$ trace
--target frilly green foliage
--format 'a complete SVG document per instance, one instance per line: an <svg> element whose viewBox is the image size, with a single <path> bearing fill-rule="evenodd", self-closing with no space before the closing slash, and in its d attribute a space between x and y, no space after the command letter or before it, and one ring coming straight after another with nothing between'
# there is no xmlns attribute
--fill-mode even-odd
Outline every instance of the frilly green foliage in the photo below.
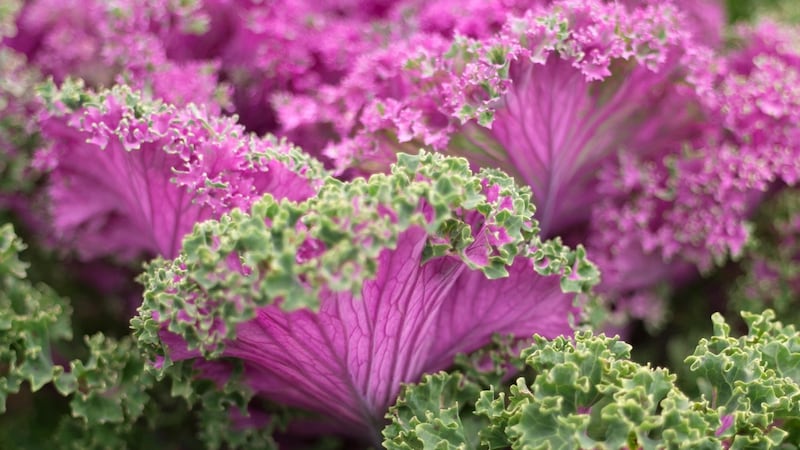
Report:
<svg viewBox="0 0 800 450"><path fill-rule="evenodd" d="M85 339L89 356L85 361L73 360L69 365L69 371L54 362L53 344L73 338L70 320L71 309L67 301L45 285L33 285L26 278L26 264L19 259L19 253L25 248L9 224L0 227L0 412L5 412L6 396L19 392L23 383L27 382L31 391L36 392L51 383L62 396L69 397L72 419L64 420L59 432L71 437L58 444L70 448L125 448L126 434L132 430L135 422L140 419L150 398L146 391L153 383L153 379L145 370L144 360L131 339L114 340L99 334Z"/></svg>
<svg viewBox="0 0 800 450"><path fill-rule="evenodd" d="M784 326L775 320L775 314L771 309L762 314L742 313L743 317L749 328L749 334L738 338L730 337L730 328L719 313L713 316L714 334L711 338L701 340L694 354L685 360L691 369L699 374L703 396L721 416L733 416L733 424L722 433L720 437L730 442L731 448L776 448L782 443L800 445L800 334L794 326Z"/></svg>
<svg viewBox="0 0 800 450"><path fill-rule="evenodd" d="M134 433L141 431L135 426L143 417L151 402L151 397L148 391L153 385L154 380L145 370L144 362L131 339L127 337L119 341L98 334L84 338L90 354L86 361L75 360L71 361L69 372L65 372L61 366L55 366L53 382L55 388L61 395L70 397L70 407L72 419L63 418L55 436L63 448L80 449L129 448Z"/></svg>
<svg viewBox="0 0 800 450"><path fill-rule="evenodd" d="M458 372L450 373L441 372L433 375L425 375L420 383L407 387L387 416L392 421L383 431L385 448L408 450L414 449L463 450L480 448L478 434L481 427L488 424L475 415L471 407L483 387ZM471 421L476 426L469 427Z"/></svg>
<svg viewBox="0 0 800 450"><path fill-rule="evenodd" d="M652 449L665 445L677 448L713 448L707 430L716 423L698 405L694 405L674 386L675 376L664 370L640 365L629 360L630 346L614 338L582 332L571 341L561 337L549 342L537 336L533 345L521 353L526 362L537 374L532 383L520 377L507 394L484 391L477 402L475 411L488 417L491 424L480 435L489 448L503 448L509 446L516 449L584 448L603 449L635 448Z"/></svg>
<svg viewBox="0 0 800 450"><path fill-rule="evenodd" d="M57 390L63 395L73 395L70 403L73 416L81 419L88 424L122 423L135 420L140 417L149 398L145 392L146 388L152 385L152 378L144 372L144 363L132 341L127 338L119 341L108 338L101 333L85 338L90 355L86 362L78 360L71 361L69 372L63 372L61 367L57 368L53 382Z"/></svg>
<svg viewBox="0 0 800 450"><path fill-rule="evenodd" d="M45 285L33 285L26 278L27 265L19 259L19 253L26 247L15 234L10 224L0 226L0 413L5 412L7 395L19 392L23 382L28 382L32 391L37 391L52 380L54 367L50 347L52 341L70 339L72 335L69 319L70 308L67 302Z"/></svg>
<svg viewBox="0 0 800 450"><path fill-rule="evenodd" d="M480 449L479 431L489 425L487 418L475 414L474 407L481 390L492 388L500 391L510 375L524 370L524 361L519 356L520 345L525 345L511 336L495 336L492 344L469 355L461 354L457 355L452 372L425 375L419 385L410 385L390 411L388 416L392 421L383 431L385 447L392 449Z"/></svg>
<svg viewBox="0 0 800 450"><path fill-rule="evenodd" d="M506 392L465 378L459 373L428 375L419 384L407 386L387 416L391 422L384 430L384 445L390 449L604 449L659 449L796 448L800 440L800 405L798 398L800 379L800 335L795 328L775 322L773 313L769 311L761 315L742 313L750 328L750 334L737 339L729 337L729 329L720 315L714 315L714 337L700 342L694 355L686 359L692 370L700 372L712 388L699 400L691 400L675 386L675 376L666 370L640 365L629 360L630 346L617 339L580 331L572 340L560 337L551 341L535 336L533 345L520 353L532 375L526 378L520 377ZM482 421L482 426L464 425Z"/></svg>

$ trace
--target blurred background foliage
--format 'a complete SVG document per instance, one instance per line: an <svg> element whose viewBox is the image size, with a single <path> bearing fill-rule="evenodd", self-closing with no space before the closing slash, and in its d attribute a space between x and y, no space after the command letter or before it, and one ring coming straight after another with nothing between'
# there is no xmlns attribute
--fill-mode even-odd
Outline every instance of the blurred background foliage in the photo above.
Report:
<svg viewBox="0 0 800 450"><path fill-rule="evenodd" d="M800 2L793 0L726 0L726 4L729 22L734 23L742 21L750 21L763 15L769 15L786 22L795 23L800 21Z"/></svg>

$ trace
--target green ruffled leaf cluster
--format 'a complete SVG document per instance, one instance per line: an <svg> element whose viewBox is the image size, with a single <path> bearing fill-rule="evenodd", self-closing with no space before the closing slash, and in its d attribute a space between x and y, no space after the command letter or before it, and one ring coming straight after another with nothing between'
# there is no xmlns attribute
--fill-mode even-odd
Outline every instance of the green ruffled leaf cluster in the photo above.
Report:
<svg viewBox="0 0 800 450"><path fill-rule="evenodd" d="M34 393L53 380L54 369L51 348L52 341L65 340L72 338L71 325L69 321L70 307L67 301L59 296L47 286L40 284L33 285L26 278L27 265L19 259L19 254L25 247L21 240L15 235L11 225L7 224L0 227L0 413L5 412L7 395L19 392L23 383L27 382Z"/></svg>
<svg viewBox="0 0 800 450"><path fill-rule="evenodd" d="M720 437L730 444L731 448L777 448L782 443L800 445L800 332L793 326L785 326L775 320L775 313L770 309L761 314L744 312L742 316L750 330L747 335L737 338L730 336L730 327L718 313L713 316L714 333L711 338L701 340L694 354L686 359L690 369L698 374L703 397L721 417L732 416L732 425L720 433Z"/></svg>
<svg viewBox="0 0 800 450"><path fill-rule="evenodd" d="M491 388L499 391L513 375L525 370L525 362L518 353L526 345L513 336L495 336L491 344L473 353L457 355L450 373L426 374L418 385L408 385L386 417L392 421L383 431L385 448L394 449L481 449L479 432L490 424L487 418L475 414L475 402L482 390Z"/></svg>
<svg viewBox="0 0 800 450"><path fill-rule="evenodd" d="M33 393L51 384L60 395L70 398L71 417L65 417L54 436L64 436L59 445L69 448L123 448L136 423L142 416L151 399L147 391L153 384L153 379L145 370L144 360L131 339L127 338L118 341L99 334L85 338L89 357L84 361L75 359L69 363L69 370L56 362L58 342L72 339L72 330L70 320L71 309L68 301L43 284L32 284L26 277L27 265L18 256L25 246L15 234L11 225L0 226L0 412L5 412L7 396L19 392L25 382Z"/></svg>
<svg viewBox="0 0 800 450"><path fill-rule="evenodd" d="M153 379L144 371L144 363L132 341L127 337L119 341L108 338L101 333L84 339L90 354L86 362L79 360L72 361L68 372L62 371L60 366L55 372L54 386L64 396L73 395L70 403L73 416L81 419L88 424L122 423L136 419L141 416L149 399L144 390L152 385Z"/></svg>
<svg viewBox="0 0 800 450"><path fill-rule="evenodd" d="M138 448L136 435L142 432L142 426L151 429L159 425L157 419L160 415L153 406L150 392L155 380L146 371L144 361L132 340L128 337L118 341L99 334L84 338L90 354L86 361L74 360L70 362L70 370L66 373L60 365L54 369L53 385L60 394L70 399L71 418L63 418L55 435L62 447L71 449Z"/></svg>
<svg viewBox="0 0 800 450"><path fill-rule="evenodd" d="M477 382L470 380L458 372L449 373L441 372L433 375L425 375L420 383L405 388L400 397L387 416L392 421L383 431L385 448L406 450L419 449L452 450L462 450L482 448L478 435L487 422L475 414L472 406L483 388Z"/></svg>
<svg viewBox="0 0 800 450"><path fill-rule="evenodd" d="M572 339L560 337L550 341L535 335L533 344L520 353L530 374L519 378L506 391L455 372L426 376L419 384L407 386L387 416L391 422L384 430L384 445L390 449L604 449L659 449L798 448L800 428L800 335L795 328L774 321L774 313L767 312L761 315L742 313L750 328L749 334L738 339L730 337L728 327L720 315L714 315L714 337L702 341L686 362L706 380L709 391L698 399L690 399L675 386L676 377L666 370L630 362L630 346L616 338L579 331Z"/></svg>

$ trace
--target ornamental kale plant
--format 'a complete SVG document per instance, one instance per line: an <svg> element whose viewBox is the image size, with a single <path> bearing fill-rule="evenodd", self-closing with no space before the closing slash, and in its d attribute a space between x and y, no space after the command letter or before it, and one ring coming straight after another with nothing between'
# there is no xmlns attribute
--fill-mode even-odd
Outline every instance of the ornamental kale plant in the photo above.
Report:
<svg viewBox="0 0 800 450"><path fill-rule="evenodd" d="M0 10L0 448L263 449L601 449L732 448L795 449L800 447L800 373L798 208L800 172L800 33L794 0L288 0L125 0L103 1L4 0Z"/></svg>
<svg viewBox="0 0 800 450"><path fill-rule="evenodd" d="M393 402L401 383L417 379L422 373L448 367L457 353L477 351L497 332L525 338L536 332L551 337L570 332L570 322L580 320L573 296L561 292L582 292L593 280L596 270L583 259L582 249L570 250L556 241L541 242L527 191L516 187L511 179L491 170L472 175L465 160L422 154L418 156L402 155L390 175L344 183L330 179L313 198L298 204L276 201L269 196L253 206L248 216L240 212L197 226L174 261L152 263L143 278L146 293L134 331L142 345L152 343L154 363L165 371L173 361L198 358L211 362L225 357L224 368L233 360L243 361L244 381L257 395L323 414L328 421L367 442L376 439L385 410ZM204 363L200 372L216 378L227 376L218 364Z"/></svg>

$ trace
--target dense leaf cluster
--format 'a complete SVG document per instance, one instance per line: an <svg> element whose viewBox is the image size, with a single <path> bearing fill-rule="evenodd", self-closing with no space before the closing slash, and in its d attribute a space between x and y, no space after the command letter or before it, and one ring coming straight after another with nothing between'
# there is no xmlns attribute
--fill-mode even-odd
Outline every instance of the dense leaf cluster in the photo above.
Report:
<svg viewBox="0 0 800 450"><path fill-rule="evenodd" d="M660 449L797 448L800 412L800 335L796 329L776 321L772 311L760 315L743 313L750 333L738 338L730 337L730 328L719 315L713 316L714 336L700 341L694 354L685 359L691 370L698 373L706 390L700 398L690 399L675 386L676 377L667 370L630 361L630 346L616 338L582 332L569 339L561 337L549 341L539 337L520 354L529 372L505 390L459 373L442 373L426 376L420 384L408 386L387 416L392 422L384 431L384 445L391 449L546 449L599 448Z"/></svg>

